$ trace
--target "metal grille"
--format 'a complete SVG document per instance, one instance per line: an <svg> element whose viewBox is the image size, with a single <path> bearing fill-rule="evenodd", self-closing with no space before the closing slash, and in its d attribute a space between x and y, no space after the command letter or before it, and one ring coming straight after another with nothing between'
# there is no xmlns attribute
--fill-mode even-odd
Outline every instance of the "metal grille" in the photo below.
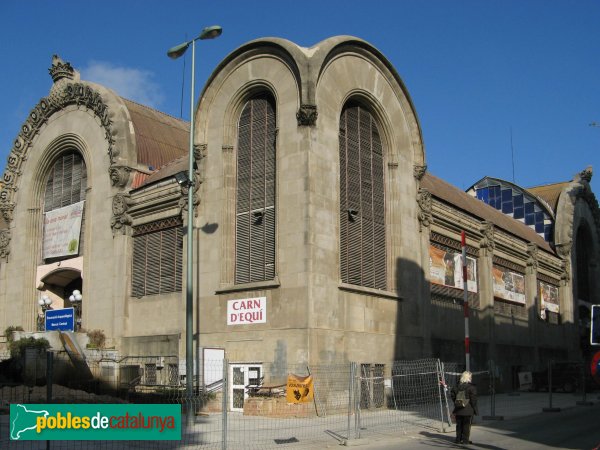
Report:
<svg viewBox="0 0 600 450"><path fill-rule="evenodd" d="M139 297L150 295L181 291L182 281L182 261L183 229L181 225L175 227L163 229L156 224L157 231L140 234L140 230L134 233L133 244L132 296Z"/></svg>
<svg viewBox="0 0 600 450"><path fill-rule="evenodd" d="M275 200L276 144L275 109L271 97L262 96L250 100L243 109L238 126L236 221L236 255L235 284L269 280L275 278Z"/></svg>
<svg viewBox="0 0 600 450"><path fill-rule="evenodd" d="M343 110L340 121L339 147L340 159L340 253L341 279L345 283L386 290L387 284L385 237L385 206L383 160L383 151L378 129L374 119L370 113L360 106L351 103Z"/></svg>
<svg viewBox="0 0 600 450"><path fill-rule="evenodd" d="M154 363L148 363L144 365L144 380L145 384L153 385L157 383L157 365Z"/></svg>
<svg viewBox="0 0 600 450"><path fill-rule="evenodd" d="M171 363L167 365L168 373L168 383L171 385L175 385L179 384L179 375L178 364L173 364Z"/></svg>

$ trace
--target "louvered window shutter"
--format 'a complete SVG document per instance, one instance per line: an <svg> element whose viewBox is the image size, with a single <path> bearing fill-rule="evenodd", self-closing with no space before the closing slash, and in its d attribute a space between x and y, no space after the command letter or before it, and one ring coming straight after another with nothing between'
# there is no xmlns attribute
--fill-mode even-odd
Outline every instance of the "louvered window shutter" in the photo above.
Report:
<svg viewBox="0 0 600 450"><path fill-rule="evenodd" d="M51 170L47 180L44 198L44 213L73 204L85 200L87 185L87 172L84 160L78 152L72 150L62 154L55 162ZM86 215L86 209L85 205L82 217L79 245L79 255L83 254L84 248L84 235Z"/></svg>
<svg viewBox="0 0 600 450"><path fill-rule="evenodd" d="M133 235L132 287L132 297L138 297L175 292L180 292L182 284L182 262L183 230L180 219L172 218L135 227Z"/></svg>
<svg viewBox="0 0 600 450"><path fill-rule="evenodd" d="M245 106L239 120L238 131L236 198L236 253L235 284L269 280L275 277L275 148L276 142L275 111L271 97L261 96L250 100Z"/></svg>
<svg viewBox="0 0 600 450"><path fill-rule="evenodd" d="M386 267L385 206L383 162L383 151L379 132L375 121L371 114L363 108L354 104L349 104L342 113L340 123L339 143L340 159L340 265L342 282L377 289L386 289L387 271Z"/></svg>

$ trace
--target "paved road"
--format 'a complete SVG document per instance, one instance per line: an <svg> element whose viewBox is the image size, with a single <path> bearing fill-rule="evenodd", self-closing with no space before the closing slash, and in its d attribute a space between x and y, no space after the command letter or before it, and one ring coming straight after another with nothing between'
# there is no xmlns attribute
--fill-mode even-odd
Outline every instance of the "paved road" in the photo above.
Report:
<svg viewBox="0 0 600 450"><path fill-rule="evenodd" d="M523 417L502 421L482 421L478 419L472 429L471 438L474 444L466 446L458 446L453 443L455 433L443 433L421 430L405 436L382 436L380 440L372 440L354 443L357 449L381 450L390 449L422 450L427 449L461 448L495 450L572 449L585 450L600 449L600 402L590 406L579 406L556 412L545 412Z"/></svg>

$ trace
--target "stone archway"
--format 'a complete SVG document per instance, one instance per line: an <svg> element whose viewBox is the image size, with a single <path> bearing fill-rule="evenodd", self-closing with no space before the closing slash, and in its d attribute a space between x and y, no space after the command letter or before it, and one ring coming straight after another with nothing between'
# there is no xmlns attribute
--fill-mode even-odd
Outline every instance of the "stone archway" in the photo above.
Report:
<svg viewBox="0 0 600 450"><path fill-rule="evenodd" d="M80 270L73 268L57 268L46 274L41 279L38 289L53 299L54 309L74 307L77 314L75 314L77 323L76 329L81 328L82 306L82 301L72 302L70 298L76 290L83 293L83 282Z"/></svg>

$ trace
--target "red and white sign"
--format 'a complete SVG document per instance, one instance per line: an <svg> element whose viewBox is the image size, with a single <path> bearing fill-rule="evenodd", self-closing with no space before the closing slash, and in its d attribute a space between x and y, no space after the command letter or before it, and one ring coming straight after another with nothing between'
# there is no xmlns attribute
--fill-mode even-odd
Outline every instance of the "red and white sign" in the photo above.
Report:
<svg viewBox="0 0 600 450"><path fill-rule="evenodd" d="M266 297L258 297L254 298L229 300L227 306L227 325L244 325L258 323L266 323Z"/></svg>

